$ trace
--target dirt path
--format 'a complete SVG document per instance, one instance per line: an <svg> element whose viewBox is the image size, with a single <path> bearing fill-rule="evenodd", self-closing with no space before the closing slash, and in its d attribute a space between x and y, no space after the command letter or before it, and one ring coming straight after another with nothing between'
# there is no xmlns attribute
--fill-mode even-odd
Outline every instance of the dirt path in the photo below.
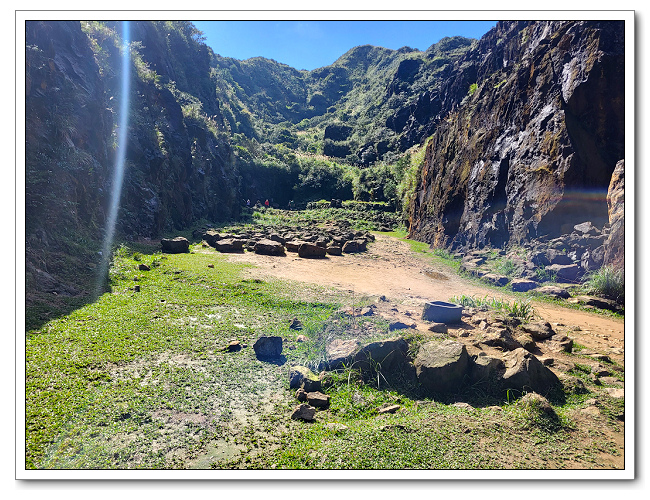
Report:
<svg viewBox="0 0 650 500"><path fill-rule="evenodd" d="M261 278L267 276L331 286L360 295L383 296L404 306L400 311L394 311L396 318L403 314L417 320L423 303L432 300L446 300L455 295L474 295L481 297L487 295L513 299L493 288L484 288L455 274L452 270L430 262L414 253L406 243L395 238L376 234L376 241L369 245L367 253L328 256L324 259L303 259L290 252L284 257L261 256L251 252L228 255L232 261L249 263L257 266L247 271L254 277ZM552 323L556 331L571 332L570 336L577 342L589 348L609 355L618 362L623 363L624 335L624 321L587 312L559 307L545 302L534 302L534 307L543 319Z"/></svg>

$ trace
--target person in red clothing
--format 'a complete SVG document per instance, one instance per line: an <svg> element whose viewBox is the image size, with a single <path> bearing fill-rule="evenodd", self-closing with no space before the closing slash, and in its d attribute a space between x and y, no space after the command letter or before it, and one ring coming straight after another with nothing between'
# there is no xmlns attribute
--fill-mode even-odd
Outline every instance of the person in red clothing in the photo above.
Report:
<svg viewBox="0 0 650 500"><path fill-rule="evenodd" d="M268 208L269 208L269 201L267 198L265 202L265 207Z"/></svg>

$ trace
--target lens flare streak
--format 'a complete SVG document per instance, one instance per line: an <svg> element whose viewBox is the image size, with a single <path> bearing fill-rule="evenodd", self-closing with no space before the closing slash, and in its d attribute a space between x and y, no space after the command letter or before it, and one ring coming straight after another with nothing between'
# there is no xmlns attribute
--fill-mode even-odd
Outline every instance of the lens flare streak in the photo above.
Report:
<svg viewBox="0 0 650 500"><path fill-rule="evenodd" d="M119 117L117 143L116 157L109 210L102 249L102 259L97 280L95 297L98 297L101 293L108 269L117 220L124 174L127 144L130 84L130 28L129 21L124 21L123 27L122 69L121 90L121 100L119 110Z"/></svg>

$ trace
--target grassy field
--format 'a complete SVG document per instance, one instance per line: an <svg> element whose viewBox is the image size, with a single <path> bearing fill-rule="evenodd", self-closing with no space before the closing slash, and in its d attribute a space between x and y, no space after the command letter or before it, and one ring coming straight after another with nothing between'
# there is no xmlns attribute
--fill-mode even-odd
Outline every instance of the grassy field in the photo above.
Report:
<svg viewBox="0 0 650 500"><path fill-rule="evenodd" d="M366 377L350 369L334 375L326 391L331 397L331 408L319 412L315 423L293 421L289 417L297 402L287 380L290 365L301 363L317 368L326 342L332 338L360 337L368 340L391 336L386 321L370 318L343 318L335 312L342 307L366 305L370 299L316 286L246 278L243 266L229 263L214 250L194 245L190 254L169 255L119 248L110 272L111 291L93 302L26 334L26 461L28 468L104 469L217 468L277 469L498 469L593 468L606 467L605 455L621 456L611 434L620 430L621 401L598 395L601 422L587 429L577 424L573 416L593 394L567 391L552 401L553 411L548 414L518 400L499 400L469 391L457 396L475 407L469 408L425 397L413 381L397 378L389 382L378 372ZM261 335L278 335L284 338L283 360L272 363L257 360L251 346ZM231 340L238 340L245 347L236 353L223 350ZM398 413L382 415L379 410L386 405L400 405ZM293 318L302 322L302 331L289 328ZM308 342L297 342L298 333L307 336ZM141 264L148 264L150 271L138 270Z"/></svg>

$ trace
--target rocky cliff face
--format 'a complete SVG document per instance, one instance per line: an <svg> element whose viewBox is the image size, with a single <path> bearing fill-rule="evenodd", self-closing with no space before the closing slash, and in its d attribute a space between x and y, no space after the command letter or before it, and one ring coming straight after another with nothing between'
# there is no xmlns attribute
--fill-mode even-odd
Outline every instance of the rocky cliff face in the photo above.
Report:
<svg viewBox="0 0 650 500"><path fill-rule="evenodd" d="M28 301L36 294L76 295L94 281L92 268L103 238L115 165L116 137L121 89L120 23L54 22L26 22L26 228ZM239 178L232 158L228 135L225 131L214 84L210 78L210 60L206 45L195 43L190 23L132 23L131 78L127 153L117 232L123 238L157 237L166 231L178 230L202 218L218 221L237 216L239 209Z"/></svg>
<svg viewBox="0 0 650 500"><path fill-rule="evenodd" d="M166 230L179 229L203 217L219 221L238 214L238 178L233 166L228 136L224 131L214 85L210 80L209 58L204 45L196 44L179 29L170 29L154 23L133 23L132 39L139 43L132 51L131 82L127 160L118 230L125 235L156 237ZM85 34L79 22L29 22L27 26L27 82L26 97L27 119L27 237L45 232L64 217L73 228L94 228L101 233L114 167L115 142L114 129L118 121L116 102L123 98L119 85L121 73L117 22L112 32L109 26L89 28ZM89 236L102 236L96 232Z"/></svg>
<svg viewBox="0 0 650 500"><path fill-rule="evenodd" d="M617 162L624 157L624 65L623 22L501 22L458 62L453 78L446 81L440 91L444 105L453 110L436 128L429 142L416 194L409 208L411 237L439 246L462 248L504 245L542 236L555 237L572 231L574 225L588 220L601 227L608 222L607 190Z"/></svg>

